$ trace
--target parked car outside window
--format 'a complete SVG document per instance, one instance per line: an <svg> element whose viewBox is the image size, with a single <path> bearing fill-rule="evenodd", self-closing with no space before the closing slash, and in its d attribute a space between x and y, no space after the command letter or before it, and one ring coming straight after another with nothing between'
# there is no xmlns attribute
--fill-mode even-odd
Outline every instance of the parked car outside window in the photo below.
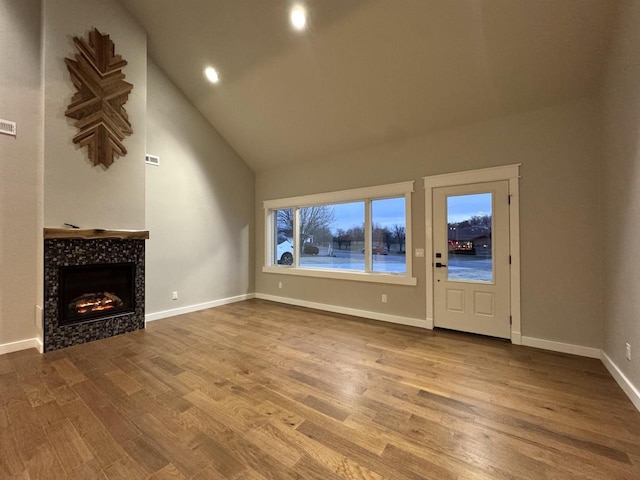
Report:
<svg viewBox="0 0 640 480"><path fill-rule="evenodd" d="M278 264L285 265L293 265L293 256L294 248L292 240L282 233L278 233L277 237L276 260Z"/></svg>

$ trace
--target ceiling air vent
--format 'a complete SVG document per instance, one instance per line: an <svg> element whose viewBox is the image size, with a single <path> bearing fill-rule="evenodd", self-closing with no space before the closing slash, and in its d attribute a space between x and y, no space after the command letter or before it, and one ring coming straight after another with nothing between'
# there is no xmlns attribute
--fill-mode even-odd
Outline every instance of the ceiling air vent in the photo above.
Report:
<svg viewBox="0 0 640 480"><path fill-rule="evenodd" d="M145 157L145 163L146 163L150 165L159 166L160 164L160 160L159 156L158 156L147 154Z"/></svg>
<svg viewBox="0 0 640 480"><path fill-rule="evenodd" d="M0 133L9 135L16 136L17 132L16 122L10 122L12 121L4 120L0 119Z"/></svg>

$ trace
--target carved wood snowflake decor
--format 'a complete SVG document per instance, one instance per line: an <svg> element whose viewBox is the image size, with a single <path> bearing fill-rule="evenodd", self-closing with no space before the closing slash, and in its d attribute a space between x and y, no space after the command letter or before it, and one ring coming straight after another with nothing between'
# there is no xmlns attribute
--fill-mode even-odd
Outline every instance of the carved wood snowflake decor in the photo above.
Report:
<svg viewBox="0 0 640 480"><path fill-rule="evenodd" d="M75 55L75 59L64 58L77 92L73 95L71 103L65 113L66 116L78 120L74 123L80 132L72 138L75 144L88 147L88 156L94 165L102 164L107 168L112 164L115 158L126 155L127 151L122 142L126 136L131 135L133 131L124 106L134 85L124 81L125 76L120 69L128 63L119 55L115 55L115 47L108 35L103 35L95 28L89 35L88 41L82 38L74 37L74 43L79 52Z"/></svg>

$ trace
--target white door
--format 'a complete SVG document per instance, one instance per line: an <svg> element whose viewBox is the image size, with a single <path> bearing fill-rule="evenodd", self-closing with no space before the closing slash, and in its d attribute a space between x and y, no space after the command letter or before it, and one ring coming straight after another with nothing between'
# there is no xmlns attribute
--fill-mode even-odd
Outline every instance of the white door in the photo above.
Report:
<svg viewBox="0 0 640 480"><path fill-rule="evenodd" d="M509 185L507 180L483 183L433 188L433 218L434 326L439 327L503 338L510 338L510 263L509 240Z"/></svg>

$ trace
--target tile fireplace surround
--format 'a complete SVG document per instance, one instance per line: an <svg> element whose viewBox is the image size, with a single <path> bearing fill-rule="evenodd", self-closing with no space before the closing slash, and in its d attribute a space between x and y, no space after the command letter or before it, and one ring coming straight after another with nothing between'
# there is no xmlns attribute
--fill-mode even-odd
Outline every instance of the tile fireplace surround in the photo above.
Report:
<svg viewBox="0 0 640 480"><path fill-rule="evenodd" d="M149 231L111 230L91 230L44 228L44 295L43 334L44 352L51 351L144 328L145 272L144 274L145 240L149 238ZM65 325L59 323L60 307L60 289L61 267L73 266L103 265L122 263L135 263L134 284L135 305L132 312L109 316L108 314L82 322Z"/></svg>

